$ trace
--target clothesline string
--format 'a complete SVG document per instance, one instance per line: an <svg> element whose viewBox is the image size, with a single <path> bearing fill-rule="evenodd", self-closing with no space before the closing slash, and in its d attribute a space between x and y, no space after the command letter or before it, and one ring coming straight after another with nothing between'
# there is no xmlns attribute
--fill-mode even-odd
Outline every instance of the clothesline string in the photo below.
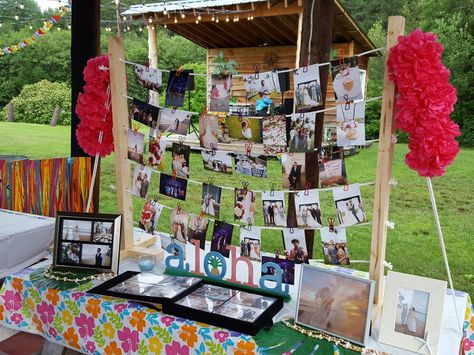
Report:
<svg viewBox="0 0 474 355"><path fill-rule="evenodd" d="M376 52L383 51L386 49L382 47L378 48L367 51L357 54L353 55L355 57L359 57L367 55ZM275 70L272 72L279 73L283 73L295 71L298 68L292 68L294 69ZM124 63L131 65L143 65L120 58L119 60ZM189 73L189 75L194 76L204 77L208 77L208 74L200 73ZM235 74L237 75L232 75L233 78L241 78L252 74ZM324 66L329 65L332 63L330 62L325 62L323 63L317 63L318 66ZM169 73L171 71L169 70L155 68L158 70Z"/></svg>

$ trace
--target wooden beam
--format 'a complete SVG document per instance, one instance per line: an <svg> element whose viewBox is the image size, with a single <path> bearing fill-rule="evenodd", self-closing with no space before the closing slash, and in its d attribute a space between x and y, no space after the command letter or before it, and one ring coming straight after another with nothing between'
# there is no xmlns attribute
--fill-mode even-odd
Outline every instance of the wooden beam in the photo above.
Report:
<svg viewBox="0 0 474 355"><path fill-rule="evenodd" d="M394 83L389 80L387 64L385 65L383 95L379 137L374 204L370 263L370 278L376 281L375 294L374 302L381 305L383 301L384 281L384 265L386 250L387 225L390 197L390 187L389 182L391 178L394 146L392 139L395 129L395 112L396 90ZM390 16L388 20L387 40L385 53L389 53L391 47L397 44L398 37L404 34L405 18L401 16Z"/></svg>
<svg viewBox="0 0 474 355"><path fill-rule="evenodd" d="M127 93L127 77L125 64L122 60L125 58L124 49L124 40L120 37L110 36L108 40L108 48L110 75L111 96L113 123L113 130L115 153L116 185L118 209L122 216L122 229L121 250L124 251L134 246L132 195L127 191L131 185L131 168L130 163L127 158L128 146L128 131L129 123L127 98L123 95Z"/></svg>
<svg viewBox="0 0 474 355"><path fill-rule="evenodd" d="M286 32L281 28L280 28L274 24L272 20L267 18L260 18L259 21L261 21L270 29L280 37L282 37L288 40L289 41L295 41L295 38L291 36L291 34L287 32Z"/></svg>

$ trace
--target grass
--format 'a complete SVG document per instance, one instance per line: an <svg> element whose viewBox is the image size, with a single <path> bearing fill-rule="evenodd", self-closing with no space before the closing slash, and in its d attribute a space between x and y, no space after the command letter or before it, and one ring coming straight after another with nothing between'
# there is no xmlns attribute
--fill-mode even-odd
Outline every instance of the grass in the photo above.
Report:
<svg viewBox="0 0 474 355"><path fill-rule="evenodd" d="M396 144L392 176L399 182L392 190L389 220L395 222L395 229L388 231L386 260L393 264L394 270L446 280L445 271L425 179L420 177L404 164L404 155L409 151L406 144ZM474 164L474 149L463 149L443 178L435 178L433 182L455 287L474 295L474 274L472 270L474 225L471 221L474 209L472 194L474 190L474 181L471 177ZM0 154L21 154L34 158L61 157L69 155L70 127L53 127L38 125L0 122ZM203 169L200 154L192 153L191 158L191 179L207 182L211 176L216 178L216 184L231 187L240 187L243 180L248 180L250 189L269 189L270 181L281 181L281 169L277 160L273 159L269 162L268 179L263 179L211 173ZM377 149L373 146L346 160L349 182L375 182ZM116 212L115 183L115 173L113 155L102 160L101 173L101 212ZM371 226L349 227L347 233L352 260L369 260L370 253ZM184 205L185 210L198 214L200 206L201 186L189 183L188 198ZM267 251L283 248L281 234L276 231L262 231L262 248ZM230 222L233 218L233 191L223 189L222 204L223 219ZM323 217L336 217L332 201L332 192L320 193ZM361 190L369 221L372 216L374 186L363 186ZM144 201L133 197L134 221L138 220ZM169 231L169 210L164 209L160 222L160 230ZM256 197L256 225L263 225L260 195ZM158 193L159 180L154 175L151 181L150 194ZM160 196L160 203L172 207L176 206L177 200ZM314 258L323 258L317 242L320 236L316 233ZM368 263L352 265L361 270L368 270ZM167 152L166 170L170 172L170 153ZM234 241L238 240L238 231L234 229Z"/></svg>

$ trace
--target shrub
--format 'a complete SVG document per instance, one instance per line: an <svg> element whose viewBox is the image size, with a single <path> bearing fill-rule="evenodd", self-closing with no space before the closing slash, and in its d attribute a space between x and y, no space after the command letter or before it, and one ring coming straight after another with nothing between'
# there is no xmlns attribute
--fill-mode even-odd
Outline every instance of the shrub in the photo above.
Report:
<svg viewBox="0 0 474 355"><path fill-rule="evenodd" d="M19 122L43 124L50 124L54 111L57 106L61 108L61 113L58 122L59 125L69 125L71 122L71 91L67 84L59 82L50 82L47 80L42 80L34 84L25 85L18 96L12 99L14 107L14 121ZM1 119L5 121L6 113L6 107L2 110Z"/></svg>

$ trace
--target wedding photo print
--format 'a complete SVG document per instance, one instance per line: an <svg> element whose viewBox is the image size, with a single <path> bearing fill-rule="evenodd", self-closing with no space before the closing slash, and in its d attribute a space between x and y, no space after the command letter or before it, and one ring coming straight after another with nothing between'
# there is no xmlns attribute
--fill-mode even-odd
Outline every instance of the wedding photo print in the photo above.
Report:
<svg viewBox="0 0 474 355"><path fill-rule="evenodd" d="M160 176L160 184L159 193L166 196L171 197L182 200L186 200L187 184L187 180L177 177L176 178L172 176L167 174L161 173Z"/></svg>
<svg viewBox="0 0 474 355"><path fill-rule="evenodd" d="M211 88L209 98L210 98L209 109L210 112L229 112L230 93L231 91L232 75L217 75L213 74L211 77Z"/></svg>
<svg viewBox="0 0 474 355"><path fill-rule="evenodd" d="M156 130L159 111L159 108L148 103L134 98L131 105L130 110L130 115L132 119Z"/></svg>
<svg viewBox="0 0 474 355"><path fill-rule="evenodd" d="M300 191L294 194L295 205L297 224L298 228L317 228L322 227L322 223L320 205L319 194L316 189L308 189L310 190Z"/></svg>
<svg viewBox="0 0 474 355"><path fill-rule="evenodd" d="M186 70L172 70L169 74L167 85L165 100L165 105L172 107L182 107L184 104L185 93L188 86L188 81L190 74L190 72Z"/></svg>
<svg viewBox="0 0 474 355"><path fill-rule="evenodd" d="M279 191L262 191L262 200L264 220L264 226L278 226L287 227L287 220L285 208L285 196L283 192Z"/></svg>
<svg viewBox="0 0 474 355"><path fill-rule="evenodd" d="M246 188L235 188L234 211L234 220L239 221L246 224L255 224L255 193L251 191Z"/></svg>
<svg viewBox="0 0 474 355"><path fill-rule="evenodd" d="M203 165L204 169L227 174L232 174L232 158L231 154L223 151L209 150L211 151L203 150L202 149L201 154L203 161Z"/></svg>
<svg viewBox="0 0 474 355"><path fill-rule="evenodd" d="M172 133L180 135L187 135L192 116L190 112L173 109L165 108L161 108L160 110L158 122L158 131L165 133Z"/></svg>
<svg viewBox="0 0 474 355"><path fill-rule="evenodd" d="M152 173L152 169L144 165L140 165L136 164L134 170L134 175L133 175L131 191L133 195L143 198L147 196L148 191Z"/></svg>
<svg viewBox="0 0 474 355"><path fill-rule="evenodd" d="M242 153L235 155L235 172L238 174L243 174L252 176L256 177L267 178L267 159L266 155L261 155L255 156L247 154Z"/></svg>
<svg viewBox="0 0 474 355"><path fill-rule="evenodd" d="M137 81L139 85L145 88L156 91L162 91L162 74L161 70L147 66L138 64L134 64L134 70Z"/></svg>
<svg viewBox="0 0 474 355"><path fill-rule="evenodd" d="M206 114L202 113L199 117L199 136L200 146L204 148L209 149L215 150L218 146L219 124L219 117L216 115Z"/></svg>
<svg viewBox="0 0 474 355"><path fill-rule="evenodd" d="M361 345L367 341L369 333L374 281L359 277L344 274L328 269L306 265L303 265L301 273L300 287L298 295L296 323L325 332Z"/></svg>
<svg viewBox="0 0 474 355"><path fill-rule="evenodd" d="M367 222L364 205L363 206L359 184L353 184L342 187L333 188L333 196L337 212L338 219L340 226L349 226Z"/></svg>
<svg viewBox="0 0 474 355"><path fill-rule="evenodd" d="M279 91L279 87L278 74L268 71L256 74L252 74L243 76L244 86L245 84L246 96L247 100L252 100L252 98L257 98L260 93L268 92L269 93Z"/></svg>
<svg viewBox="0 0 474 355"><path fill-rule="evenodd" d="M228 128L230 138L241 140L245 140L249 141L253 143L262 143L262 119L253 117L238 116L234 115L229 115L226 121Z"/></svg>
<svg viewBox="0 0 474 355"><path fill-rule="evenodd" d="M333 81L333 86L336 102L344 102L363 99L363 94L361 82L361 76L358 64L358 57L352 57L348 58L344 58L331 61L331 70Z"/></svg>
<svg viewBox="0 0 474 355"><path fill-rule="evenodd" d="M68 219L63 221L62 230L62 239L69 241L91 241L92 237L92 221Z"/></svg>
<svg viewBox="0 0 474 355"><path fill-rule="evenodd" d="M296 106L296 112L305 112L314 110L323 103L320 84L319 65L314 64L303 68L298 68L294 73L294 94Z"/></svg>
<svg viewBox="0 0 474 355"><path fill-rule="evenodd" d="M185 244L187 243L187 235L188 229L187 229L189 217L189 213L181 209L183 208L176 208L171 211L170 218L172 234L172 239Z"/></svg>
<svg viewBox="0 0 474 355"><path fill-rule="evenodd" d="M261 231L260 227L251 226L249 227L242 226L240 229L240 256L246 257L250 260L259 262L261 259Z"/></svg>
<svg viewBox="0 0 474 355"><path fill-rule="evenodd" d="M349 251L346 236L346 229L342 227L334 227L325 227L320 229L322 248L323 252L323 256L325 264L338 265L350 265Z"/></svg>
<svg viewBox="0 0 474 355"><path fill-rule="evenodd" d="M227 245L231 245L233 231L234 225L230 224L220 221L214 221L214 227L212 235L211 246L211 251L215 251L219 253L225 257L229 257L230 250L226 249Z"/></svg>
<svg viewBox="0 0 474 355"><path fill-rule="evenodd" d="M144 143L145 138L144 134L129 128L128 133L128 151L127 155L128 159L132 160L140 164L144 164L144 147L145 141Z"/></svg>
<svg viewBox="0 0 474 355"><path fill-rule="evenodd" d="M141 213L141 217L139 221L138 227L148 233L153 234L155 232L159 218L164 207L158 203L156 198L152 200L152 199L147 198L145 202Z"/></svg>
<svg viewBox="0 0 474 355"><path fill-rule="evenodd" d="M203 183L202 190L201 209L204 213L208 215L213 216L217 219L221 218L220 217L220 204L222 189L221 187L211 184Z"/></svg>
<svg viewBox="0 0 474 355"><path fill-rule="evenodd" d="M165 165L164 165L167 141L159 132L158 136L155 131L153 135L150 136L148 147L148 153L149 151L148 159L148 163L154 168L160 171L164 171Z"/></svg>
<svg viewBox="0 0 474 355"><path fill-rule="evenodd" d="M190 155L190 146L179 143L172 143L172 160L171 165L173 173L177 176L182 178L189 179Z"/></svg>
<svg viewBox="0 0 474 355"><path fill-rule="evenodd" d="M322 159L319 164L319 174L320 184L322 188L347 185L348 180L346 175L345 162L342 158L338 158L332 159L326 158L328 159Z"/></svg>
<svg viewBox="0 0 474 355"><path fill-rule="evenodd" d="M306 153L286 153L281 155L282 171L282 187L287 189L294 190L302 190L306 185Z"/></svg>
<svg viewBox="0 0 474 355"><path fill-rule="evenodd" d="M193 240L199 240L199 245L202 250L205 250L205 245L206 235L209 223L209 219L205 218L202 214L193 214L189 214L187 235L189 243Z"/></svg>
<svg viewBox="0 0 474 355"><path fill-rule="evenodd" d="M286 128L286 132L289 152L297 152L314 151L315 131L316 113L313 112L306 113L294 114L287 117Z"/></svg>
<svg viewBox="0 0 474 355"><path fill-rule="evenodd" d="M305 232L301 229L285 228L283 230L283 240L285 251L284 253L287 259L296 263L309 263L309 259L308 250L306 244Z"/></svg>

